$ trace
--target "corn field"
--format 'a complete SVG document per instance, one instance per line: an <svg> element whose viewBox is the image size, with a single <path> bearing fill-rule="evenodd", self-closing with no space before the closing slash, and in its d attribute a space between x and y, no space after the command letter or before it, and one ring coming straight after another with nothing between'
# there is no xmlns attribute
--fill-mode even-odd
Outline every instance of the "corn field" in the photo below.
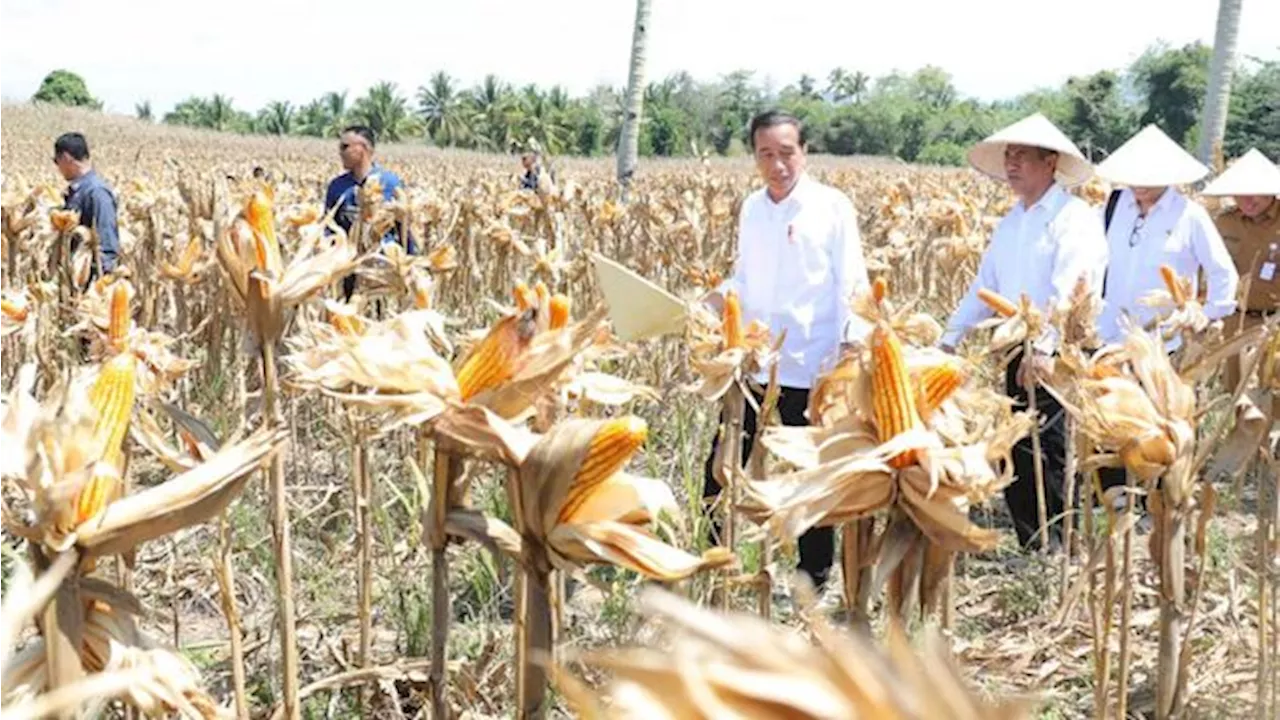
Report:
<svg viewBox="0 0 1280 720"><path fill-rule="evenodd" d="M730 273L739 205L758 182L750 160L657 161L642 167L624 204L605 161L555 159L556 188L519 191L515 158L401 146L379 148L379 160L402 177L406 191L390 202L365 189L353 231L325 233L324 186L340 169L332 142L223 136L59 109L6 106L3 142L4 715L75 718L80 713L270 718L815 717L932 718L1275 717L1277 712L1277 395L1280 391L1280 334L1274 321L1249 330L1206 326L1197 301L1170 272L1161 325L1091 354L1096 304L1081 292L1050 310L991 295L994 318L954 356L934 348L941 326L968 286L993 227L1014 202L1006 189L973 173L854 159L810 158L810 173L850 194L857 210L873 288L854 308L875 327L866 346L845 354L814 389L808 430L769 423L773 393L765 392L759 439L745 470L717 457L726 502L703 509L703 468L715 434L742 421L746 376L769 368L776 337L740 322L732 296L720 316L692 302ZM1035 417L1001 402L1002 362L1050 324L1060 330L1065 349L1047 387L1069 409L1077 511L1058 556L1019 552L1002 498L1011 446L1036 432ZM54 137L71 128L87 133L96 167L118 194L122 270L94 275L93 236L62 208L62 183L49 160ZM597 254L620 263L691 305L684 332L629 343L616 338L593 264ZM816 526L839 527L837 570L825 604L795 575L795 537ZM1099 467L1125 467L1131 483L1117 496L1093 491ZM376 242L392 226L411 233L423 251L411 256ZM1221 365L1240 360L1247 383L1224 388ZM707 545L710 516L726 521L726 548ZM1185 345L1170 359L1150 332L1180 335ZM1078 191L1099 206L1109 189L1092 184ZM360 278L354 298L343 301L342 278ZM249 177L256 164L273 175L266 184Z"/></svg>

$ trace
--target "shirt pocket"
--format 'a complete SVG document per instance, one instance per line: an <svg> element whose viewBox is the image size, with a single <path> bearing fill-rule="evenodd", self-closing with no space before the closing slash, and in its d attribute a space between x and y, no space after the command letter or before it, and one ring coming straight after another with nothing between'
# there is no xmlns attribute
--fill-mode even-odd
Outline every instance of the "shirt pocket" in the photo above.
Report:
<svg viewBox="0 0 1280 720"><path fill-rule="evenodd" d="M823 284L830 279L832 268L830 256L830 228L812 221L794 220L785 227L786 236L782 251L779 256L777 266L781 275L786 278L789 284L794 284L794 291Z"/></svg>

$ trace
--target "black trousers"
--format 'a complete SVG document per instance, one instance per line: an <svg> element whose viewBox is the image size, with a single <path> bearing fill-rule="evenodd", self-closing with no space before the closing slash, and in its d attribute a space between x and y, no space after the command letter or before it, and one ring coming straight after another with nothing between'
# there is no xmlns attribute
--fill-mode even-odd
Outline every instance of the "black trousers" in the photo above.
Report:
<svg viewBox="0 0 1280 720"><path fill-rule="evenodd" d="M800 569L807 574L818 590L824 588L834 560L835 548L834 527L814 527L802 534L798 541ZM801 426L809 424L805 414L809 400L809 389L782 387L778 403L778 410L782 424L789 426ZM745 409L743 421L740 464L745 465L752 450L757 424L756 412L749 402ZM717 433L705 463L703 500L709 500L718 496L721 487L715 477L715 457L719 442L719 433ZM713 545L719 545L722 529L718 519L712 519L708 541ZM757 404L762 403L762 395L754 392ZM723 412L720 419L723 424Z"/></svg>
<svg viewBox="0 0 1280 720"><path fill-rule="evenodd" d="M1066 439L1066 413L1059 403L1045 390L1037 388L1036 397L1037 410L1042 421L1039 430L1050 546L1061 542L1065 492ZM1015 445L1012 451L1015 480L1004 489L1005 500L1012 516L1019 543L1025 548L1040 548L1039 519L1035 474L1035 459L1031 434ZM1016 381L1022 358L1020 354L1006 369L1006 395L1015 401L1014 412L1028 409L1028 392Z"/></svg>

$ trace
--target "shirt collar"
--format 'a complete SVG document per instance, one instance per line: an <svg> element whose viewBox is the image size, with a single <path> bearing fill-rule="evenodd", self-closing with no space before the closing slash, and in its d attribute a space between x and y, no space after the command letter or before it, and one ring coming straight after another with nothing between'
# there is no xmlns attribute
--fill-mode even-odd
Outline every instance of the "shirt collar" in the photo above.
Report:
<svg viewBox="0 0 1280 720"><path fill-rule="evenodd" d="M1244 218L1255 223L1264 224L1274 221L1280 213L1280 195L1271 204L1269 208L1254 219Z"/></svg>
<svg viewBox="0 0 1280 720"><path fill-rule="evenodd" d="M798 178L790 193L780 201L776 202L769 196L767 186L763 192L763 197L768 207L775 209L786 207L796 204L802 204L805 195L811 184L811 181L807 172L802 172Z"/></svg>
<svg viewBox="0 0 1280 720"><path fill-rule="evenodd" d="M1169 186L1164 192L1157 201L1151 208L1148 214L1155 214L1162 211L1170 209L1173 204L1178 200L1180 194L1176 188ZM1136 197L1130 189L1126 196L1128 206L1132 209L1137 210L1137 202Z"/></svg>
<svg viewBox="0 0 1280 720"><path fill-rule="evenodd" d="M1055 180L1039 199L1029 208L1023 208L1026 212L1044 208L1048 208L1057 203L1061 196L1065 191L1061 184ZM1022 208L1022 201L1019 200L1018 206Z"/></svg>
<svg viewBox="0 0 1280 720"><path fill-rule="evenodd" d="M91 182L96 176L96 171L92 168L68 184L72 192L78 191L84 185Z"/></svg>

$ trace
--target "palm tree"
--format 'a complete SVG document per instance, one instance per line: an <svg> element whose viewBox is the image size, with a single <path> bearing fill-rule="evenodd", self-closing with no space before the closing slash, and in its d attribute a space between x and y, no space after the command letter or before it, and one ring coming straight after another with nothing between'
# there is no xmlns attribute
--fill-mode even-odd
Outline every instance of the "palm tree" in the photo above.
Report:
<svg viewBox="0 0 1280 720"><path fill-rule="evenodd" d="M568 141L568 130L563 124L564 111L557 109L548 96L542 94L536 86L529 85L523 90L520 103L520 130L523 141L536 140L545 151L554 154L562 152Z"/></svg>
<svg viewBox="0 0 1280 720"><path fill-rule="evenodd" d="M153 113L150 101L147 100L135 105L135 113L138 119L139 119L149 122L153 121Z"/></svg>
<svg viewBox="0 0 1280 720"><path fill-rule="evenodd" d="M1220 154L1227 120L1232 77L1234 73L1242 0L1219 0L1219 5L1213 55L1211 60L1209 80L1206 92L1201 137L1198 154L1200 160L1211 167L1216 164L1215 155Z"/></svg>
<svg viewBox="0 0 1280 720"><path fill-rule="evenodd" d="M225 131L231 129L236 120L236 113L231 99L219 93L214 95L204 106L202 116L199 120L198 125L220 131Z"/></svg>
<svg viewBox="0 0 1280 720"><path fill-rule="evenodd" d="M494 151L505 152L511 148L515 126L518 120L519 110L509 86L501 82L496 75L490 74L484 77L481 83L471 92L471 106L472 124L478 144Z"/></svg>
<svg viewBox="0 0 1280 720"><path fill-rule="evenodd" d="M649 0L637 0L630 61L630 69L625 107L626 111L622 125L617 158L617 177L623 188L623 200L626 200L628 187L636 168L638 155L639 133L644 98L643 94L647 43L647 27L650 10Z"/></svg>
<svg viewBox="0 0 1280 720"><path fill-rule="evenodd" d="M258 126L261 131L268 134L285 135L293 131L295 125L296 111L288 101L272 101L259 113Z"/></svg>
<svg viewBox="0 0 1280 720"><path fill-rule="evenodd" d="M817 97L816 86L816 79L807 74L803 74L799 79L797 89L800 96L805 99L809 99Z"/></svg>
<svg viewBox="0 0 1280 720"><path fill-rule="evenodd" d="M396 142L406 138L417 132L418 126L409 109L408 100L399 94L395 84L383 81L370 88L368 94L357 101L352 112L352 117L373 130L378 141Z"/></svg>
<svg viewBox="0 0 1280 720"><path fill-rule="evenodd" d="M470 135L470 128L465 115L465 94L458 90L454 79L444 71L437 71L429 80L428 85L419 88L418 96L419 111L425 121L425 129L435 143L442 146L454 146L464 144Z"/></svg>

